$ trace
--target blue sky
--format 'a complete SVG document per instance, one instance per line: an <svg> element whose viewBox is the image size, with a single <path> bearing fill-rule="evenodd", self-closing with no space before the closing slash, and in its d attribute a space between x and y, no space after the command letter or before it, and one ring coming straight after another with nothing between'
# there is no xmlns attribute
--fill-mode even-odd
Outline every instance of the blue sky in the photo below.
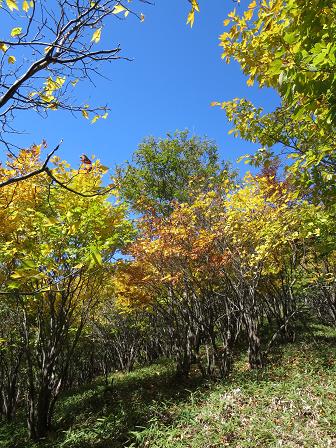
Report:
<svg viewBox="0 0 336 448"><path fill-rule="evenodd" d="M96 77L96 88L89 83L82 84L78 91L80 98L91 104L108 104L111 109L108 120L100 120L93 125L81 117L76 118L65 112L52 112L46 120L26 112L19 117L19 123L29 130L29 134L20 137L20 141L26 145L46 139L52 148L63 137L64 143L59 155L77 167L81 153L94 154L101 159L103 164L111 167L129 159L141 140L148 135L164 137L166 133L188 128L194 134L208 137L216 141L222 158L233 161L240 155L251 151L252 145L228 135L229 126L222 110L210 107L210 101L223 101L238 97L245 97L270 111L278 102L276 94L270 90L247 86L245 77L236 63L227 64L222 60L218 37L224 29L223 20L235 4L229 0L200 0L201 13L197 15L193 29L185 24L189 5L186 0L156 0L155 6L141 5L146 20L142 23L129 16L126 20L115 20L103 30L101 44L112 46L120 42L123 49L123 55L132 58L133 62L117 61L110 64L101 65L101 71L108 79Z"/></svg>

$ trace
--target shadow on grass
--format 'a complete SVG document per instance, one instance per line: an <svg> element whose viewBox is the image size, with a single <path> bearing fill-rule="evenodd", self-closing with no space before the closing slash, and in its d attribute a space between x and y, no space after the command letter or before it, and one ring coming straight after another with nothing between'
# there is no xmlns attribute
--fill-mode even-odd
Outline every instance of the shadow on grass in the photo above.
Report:
<svg viewBox="0 0 336 448"><path fill-rule="evenodd" d="M137 370L129 375L115 375L113 385L108 387L101 385L90 390L80 396L74 395L63 400L61 412L62 416L61 426L68 428L72 426L74 433L68 432L61 447L119 448L128 446L132 441L132 431L137 431L149 426L154 417L166 426L174 425L176 410L185 402L189 402L191 397L201 397L207 394L211 383L202 380L199 376L195 376L188 380L177 380L174 375L172 363L168 362ZM257 387L259 383L288 380L297 373L309 370L315 377L329 369L336 369L335 360L335 334L320 334L316 331L313 341L304 336L292 344L282 344L275 347L270 355L268 364L264 369L254 370L248 370L246 357L241 356L231 374L225 380L217 381L229 388L233 386ZM87 434L89 430L96 431L94 435ZM79 439L81 443L76 443L76 433ZM81 428L83 421L86 429Z"/></svg>
<svg viewBox="0 0 336 448"><path fill-rule="evenodd" d="M73 394L62 397L57 405L55 431L56 439L52 446L94 448L120 448L128 445L132 440L131 431L148 425L153 416L161 414L163 423L169 424L173 418L167 408L188 400L192 394L200 387L204 391L207 387L207 382L198 376L194 376L189 379L176 378L173 364L168 361L140 369L128 374L116 374L112 376L108 386L97 383L91 387L80 390Z"/></svg>
<svg viewBox="0 0 336 448"><path fill-rule="evenodd" d="M174 425L178 409L194 398L206 396L212 388L211 382L204 380L196 373L187 380L177 379L174 373L174 364L170 361L164 361L160 363L142 368L128 374L117 373L112 376L108 386L98 380L90 386L62 396L57 404L54 430L46 440L37 445L29 444L23 437L23 424L19 424L16 429L12 426L0 431L0 448L36 448L40 447L57 448L117 448L136 447L135 433L149 427L154 419L168 427ZM227 388L244 386L257 388L259 383L287 380L297 372L309 371L316 376L328 369L336 369L335 331L329 332L317 327L312 338L305 335L300 336L295 343L274 346L269 356L268 364L264 369L248 370L246 355L238 354L234 369L225 380L217 381ZM15 431L17 434L13 443L1 444L1 436L10 437Z"/></svg>

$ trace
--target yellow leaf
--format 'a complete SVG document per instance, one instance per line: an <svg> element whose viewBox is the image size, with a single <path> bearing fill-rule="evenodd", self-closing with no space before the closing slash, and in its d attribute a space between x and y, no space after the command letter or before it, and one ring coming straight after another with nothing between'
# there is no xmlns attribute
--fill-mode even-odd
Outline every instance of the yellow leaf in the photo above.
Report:
<svg viewBox="0 0 336 448"><path fill-rule="evenodd" d="M29 8L29 4L27 0L24 0L22 4L22 7L23 11L28 12Z"/></svg>
<svg viewBox="0 0 336 448"><path fill-rule="evenodd" d="M194 23L195 13L195 11L193 10L189 12L187 19L187 24L191 23L190 24L191 28L192 27Z"/></svg>
<svg viewBox="0 0 336 448"><path fill-rule="evenodd" d="M119 4L115 6L112 12L113 14L117 14L125 10L126 8L120 4Z"/></svg>
<svg viewBox="0 0 336 448"><path fill-rule="evenodd" d="M101 36L101 32L102 28L100 26L100 28L96 30L93 34L91 41L96 42L94 43L98 43L100 40Z"/></svg>
<svg viewBox="0 0 336 448"><path fill-rule="evenodd" d="M52 46L47 46L46 48L45 46L44 53L48 53L52 48Z"/></svg>
<svg viewBox="0 0 336 448"><path fill-rule="evenodd" d="M57 219L58 218L52 217L46 217L47 226L51 226L59 223Z"/></svg>
<svg viewBox="0 0 336 448"><path fill-rule="evenodd" d="M72 86L75 87L79 80L80 79L75 79L77 80L71 81Z"/></svg>
<svg viewBox="0 0 336 448"><path fill-rule="evenodd" d="M14 9L19 10L19 8L18 8L16 0L6 0L7 5L10 10L13 11Z"/></svg>
<svg viewBox="0 0 336 448"><path fill-rule="evenodd" d="M16 59L14 56L9 56L8 59L8 63L13 64L15 63Z"/></svg>
<svg viewBox="0 0 336 448"><path fill-rule="evenodd" d="M55 98L53 95L43 94L45 93L39 93L39 96L42 100L43 101L47 103L51 103Z"/></svg>
<svg viewBox="0 0 336 448"><path fill-rule="evenodd" d="M223 24L224 22L224 26L228 26L231 21L230 19L225 19L227 20L224 20Z"/></svg>
<svg viewBox="0 0 336 448"><path fill-rule="evenodd" d="M140 21L143 22L144 22L145 18L145 16L142 12L140 15Z"/></svg>
<svg viewBox="0 0 336 448"><path fill-rule="evenodd" d="M92 125L93 124L101 117L99 115L95 115L93 119L91 121Z"/></svg>
<svg viewBox="0 0 336 448"><path fill-rule="evenodd" d="M126 18L129 14L129 10L126 10L124 14L124 15Z"/></svg>
<svg viewBox="0 0 336 448"><path fill-rule="evenodd" d="M218 106L222 105L220 104L222 103L214 101L210 103L211 107Z"/></svg>
<svg viewBox="0 0 336 448"><path fill-rule="evenodd" d="M108 112L104 112L106 113L100 117L103 119L106 119L108 116Z"/></svg>
<svg viewBox="0 0 336 448"><path fill-rule="evenodd" d="M83 118L89 119L89 117L88 112L84 109L81 111L83 116L85 117Z"/></svg>
<svg viewBox="0 0 336 448"><path fill-rule="evenodd" d="M0 50L4 52L6 52L8 48L8 46L6 44L2 43L0 43Z"/></svg>
<svg viewBox="0 0 336 448"><path fill-rule="evenodd" d="M192 6L197 12L201 11L199 9L199 6L197 0L192 0Z"/></svg>
<svg viewBox="0 0 336 448"><path fill-rule="evenodd" d="M29 4L32 9L34 6L34 1L31 0Z"/></svg>
<svg viewBox="0 0 336 448"><path fill-rule="evenodd" d="M249 86L253 86L254 82L255 81L251 78L250 77L247 81L247 85Z"/></svg>
<svg viewBox="0 0 336 448"><path fill-rule="evenodd" d="M58 76L55 81L57 85L57 88L61 88L65 82L66 81L66 77L64 77Z"/></svg>
<svg viewBox="0 0 336 448"><path fill-rule="evenodd" d="M20 27L16 27L12 29L11 34L12 37L15 37L20 35L22 31L22 28Z"/></svg>
<svg viewBox="0 0 336 448"><path fill-rule="evenodd" d="M234 10L229 13L228 12L228 17L235 19L236 17L236 10L234 7Z"/></svg>
<svg viewBox="0 0 336 448"><path fill-rule="evenodd" d="M256 1L254 0L249 4L248 8L250 9L253 8L257 7L256 6Z"/></svg>
<svg viewBox="0 0 336 448"><path fill-rule="evenodd" d="M250 21L253 15L253 9L250 9L246 11L244 15L245 20L249 21L249 19Z"/></svg>

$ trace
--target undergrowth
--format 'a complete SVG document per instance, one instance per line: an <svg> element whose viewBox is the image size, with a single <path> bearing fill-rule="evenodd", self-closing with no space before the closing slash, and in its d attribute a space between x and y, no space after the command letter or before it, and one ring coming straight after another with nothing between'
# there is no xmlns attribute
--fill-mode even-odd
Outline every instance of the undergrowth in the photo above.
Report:
<svg viewBox="0 0 336 448"><path fill-rule="evenodd" d="M336 333L327 328L315 327L313 338L303 338L294 343L276 347L265 369L249 370L246 358L242 356L236 360L234 369L225 381L204 381L196 374L186 381L175 379L173 363L166 361L140 369L128 374L114 373L107 386L98 380L94 384L63 396L57 406L54 429L43 442L35 445L27 440L24 421L1 425L0 431L0 448L189 448L213 448L217 447L252 448L292 447L299 448L331 448L336 446Z"/></svg>

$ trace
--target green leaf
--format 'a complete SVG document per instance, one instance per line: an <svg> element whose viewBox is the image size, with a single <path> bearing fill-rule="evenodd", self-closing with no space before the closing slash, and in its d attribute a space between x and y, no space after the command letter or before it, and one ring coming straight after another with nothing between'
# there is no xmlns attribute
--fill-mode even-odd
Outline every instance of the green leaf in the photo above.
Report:
<svg viewBox="0 0 336 448"><path fill-rule="evenodd" d="M36 264L31 260L23 260L22 263L22 269L36 269Z"/></svg>
<svg viewBox="0 0 336 448"><path fill-rule="evenodd" d="M95 264L102 265L102 258L100 252L99 253L98 249L94 249L91 253L92 258L95 263Z"/></svg>
<svg viewBox="0 0 336 448"><path fill-rule="evenodd" d="M282 61L279 59L276 60L270 63L269 67L268 72L270 75L277 75L281 73L282 69Z"/></svg>
<svg viewBox="0 0 336 448"><path fill-rule="evenodd" d="M8 281L7 287L8 285L8 289L18 289L20 287L20 283L14 281L10 281L9 283Z"/></svg>
<svg viewBox="0 0 336 448"><path fill-rule="evenodd" d="M291 32L293 33L288 33L284 35L284 41L289 44L291 44L295 42L296 42L297 38L297 36L295 32Z"/></svg>

